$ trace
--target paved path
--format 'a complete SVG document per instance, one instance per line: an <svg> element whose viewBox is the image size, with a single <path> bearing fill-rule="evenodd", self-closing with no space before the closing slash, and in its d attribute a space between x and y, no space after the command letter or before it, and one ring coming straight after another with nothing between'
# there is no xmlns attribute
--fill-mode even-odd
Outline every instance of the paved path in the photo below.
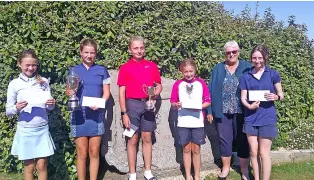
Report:
<svg viewBox="0 0 314 180"><path fill-rule="evenodd" d="M272 164L285 163L290 163L312 159L314 160L314 150L282 150L278 151L273 151L271 152L272 160ZM102 159L101 164L99 171L100 171L100 175L99 180L123 180L127 179L127 173L119 172L114 166L110 166L106 163L104 159ZM159 180L184 180L184 178L178 164L178 169L167 170L165 171L160 171L154 172L154 173L158 179ZM204 179L207 175L212 174L217 174L219 173L219 169L216 164L211 163L213 164L202 164L201 177L201 179ZM138 179L140 180L144 179L142 175L144 171L140 169L138 173ZM234 159L234 165L237 166L239 165L238 159L236 156Z"/></svg>
<svg viewBox="0 0 314 180"><path fill-rule="evenodd" d="M99 171L100 171L99 180L126 180L128 176L127 177L127 173L120 172L113 166L109 166L103 159L101 161L101 165ZM184 178L182 174L182 172L179 167L178 169L175 169L163 171L154 172L154 173L158 179L159 180L184 180ZM204 164L201 171L201 179L203 179L209 174L213 173L217 173L219 172L219 168L214 164ZM145 179L143 177L143 171L144 170L140 169L137 176L139 180Z"/></svg>

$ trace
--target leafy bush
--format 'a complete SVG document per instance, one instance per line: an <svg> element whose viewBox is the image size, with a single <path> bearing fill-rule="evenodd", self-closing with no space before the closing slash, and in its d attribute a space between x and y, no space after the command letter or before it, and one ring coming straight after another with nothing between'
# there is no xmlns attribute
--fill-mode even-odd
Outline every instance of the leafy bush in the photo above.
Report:
<svg viewBox="0 0 314 180"><path fill-rule="evenodd" d="M270 49L271 55L269 65L280 72L282 78L285 95L285 102L276 103L278 110L280 137L273 143L278 146L290 146L291 131L300 128L299 123L304 122L313 123L314 115L313 50L312 43L306 36L306 27L295 25L292 20L289 27L285 27L282 22L276 22L270 10L265 12L264 17L251 17L249 10L245 9L240 16L235 16L231 13L224 10L223 6L219 3L199 2L0 2L0 57L1 61L0 72L1 83L0 102L0 171L21 171L23 164L9 154L16 125L16 117L10 118L5 116L6 89L10 80L18 75L19 71L16 64L17 54L25 48L34 48L37 52L41 65L40 73L45 77L51 78L53 96L57 99L58 105L55 110L49 113L50 121L50 130L57 148L56 154L49 159L49 173L50 179L58 179L62 177L66 179L76 179L75 158L76 154L73 142L69 135L69 113L65 107L66 98L64 94L64 80L69 66L80 63L79 52L79 41L86 36L96 39L100 44L98 63L103 64L112 69L116 69L128 59L127 47L128 43L128 37L135 34L141 35L148 39L147 58L155 61L160 66L163 77L178 78L178 64L184 57L193 56L197 62L199 75L207 80L214 64L223 61L224 57L222 49L225 42L235 39L241 47L241 58L247 59L253 46L259 43L266 43Z"/></svg>

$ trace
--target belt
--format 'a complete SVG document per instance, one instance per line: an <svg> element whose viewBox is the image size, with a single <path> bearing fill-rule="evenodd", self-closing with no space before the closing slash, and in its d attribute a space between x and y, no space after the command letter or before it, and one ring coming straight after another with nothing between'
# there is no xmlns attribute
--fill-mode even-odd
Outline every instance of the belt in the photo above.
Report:
<svg viewBox="0 0 314 180"><path fill-rule="evenodd" d="M139 101L147 101L149 99L147 98L127 98L129 99Z"/></svg>

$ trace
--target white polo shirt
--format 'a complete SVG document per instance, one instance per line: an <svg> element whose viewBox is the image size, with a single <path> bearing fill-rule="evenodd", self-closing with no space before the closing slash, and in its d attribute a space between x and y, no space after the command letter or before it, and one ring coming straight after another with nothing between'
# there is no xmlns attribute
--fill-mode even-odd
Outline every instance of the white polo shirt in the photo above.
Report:
<svg viewBox="0 0 314 180"><path fill-rule="evenodd" d="M45 108L33 106L27 108L31 108L31 113L25 112L23 108L20 113L16 107L16 102L24 101L25 97L30 93L35 93L39 91L48 91L50 94L50 88L48 80L45 78L41 77L44 83L40 84L36 79L36 77L29 78L22 73L17 78L13 80L9 83L7 94L6 113L7 116L13 116L19 113L18 124L24 127L37 127L45 125L48 123L48 118L47 114L46 109L51 110L55 107L46 105Z"/></svg>

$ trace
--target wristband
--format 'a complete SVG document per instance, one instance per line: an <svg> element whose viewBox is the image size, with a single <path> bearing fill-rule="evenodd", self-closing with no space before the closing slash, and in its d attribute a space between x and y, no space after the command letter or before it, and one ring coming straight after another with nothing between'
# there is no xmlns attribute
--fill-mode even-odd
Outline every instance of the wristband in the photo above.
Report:
<svg viewBox="0 0 314 180"><path fill-rule="evenodd" d="M281 97L278 95L277 94L278 98L277 100L280 101Z"/></svg>
<svg viewBox="0 0 314 180"><path fill-rule="evenodd" d="M125 111L123 111L125 112L121 111L121 116L125 115L126 114L128 113Z"/></svg>

